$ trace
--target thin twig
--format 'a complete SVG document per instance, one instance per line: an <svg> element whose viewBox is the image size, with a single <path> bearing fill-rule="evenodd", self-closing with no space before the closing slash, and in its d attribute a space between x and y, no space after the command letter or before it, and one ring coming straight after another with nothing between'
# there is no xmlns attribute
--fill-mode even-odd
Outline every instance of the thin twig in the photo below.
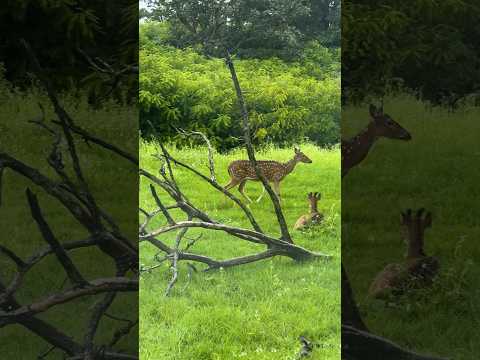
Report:
<svg viewBox="0 0 480 360"><path fill-rule="evenodd" d="M209 171L210 169L210 178L213 182L217 182L215 172L215 166L213 156L213 152L214 154L213 148L208 138L204 133L197 131L190 131L188 132L182 129L177 129L180 133L186 136L194 135L199 136L201 137L206 144L208 149Z"/></svg>
<svg viewBox="0 0 480 360"><path fill-rule="evenodd" d="M132 321L128 320L128 324L123 327L119 329L115 332L113 337L109 344L109 347L112 347L120 341L124 336L128 335L133 328L139 323L138 318L136 321Z"/></svg>
<svg viewBox="0 0 480 360"><path fill-rule="evenodd" d="M170 225L174 225L176 223L175 222L164 205L163 204L157 194L155 188L151 183L150 186L151 193L156 203L160 209Z"/></svg>

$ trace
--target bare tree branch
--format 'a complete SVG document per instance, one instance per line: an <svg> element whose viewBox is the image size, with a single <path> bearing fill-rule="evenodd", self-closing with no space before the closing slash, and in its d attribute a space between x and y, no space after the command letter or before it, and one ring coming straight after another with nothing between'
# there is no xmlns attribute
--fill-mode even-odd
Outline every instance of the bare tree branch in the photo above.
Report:
<svg viewBox="0 0 480 360"><path fill-rule="evenodd" d="M95 136L88 133L88 132L77 125L72 123L68 124L68 126L71 131L76 134L82 137L85 141L94 143L105 149L106 149L124 158L133 164L138 166L138 158L132 155L116 146L105 141ZM62 124L57 121L52 122L56 124Z"/></svg>
<svg viewBox="0 0 480 360"><path fill-rule="evenodd" d="M53 234L48 224L43 217L36 196L28 188L26 192L33 219L36 221L36 222L43 237L53 250L58 260L62 266L73 285L78 286L85 286L88 284L73 263L61 245Z"/></svg>
<svg viewBox="0 0 480 360"><path fill-rule="evenodd" d="M171 264L172 274L173 272L172 277L166 288L165 292L165 296L169 296L170 293L173 287L177 280L178 276L178 265L179 253L180 243L184 236L188 230L189 229L185 227L180 230L177 234L173 251Z"/></svg>
<svg viewBox="0 0 480 360"><path fill-rule="evenodd" d="M258 232L262 233L263 231L260 226L251 212L243 203L243 202L222 186L216 182L210 179L192 167L174 158L165 150L164 154L175 164L180 166L188 170L201 178L206 181L216 189L222 193L237 204L243 211L254 229Z"/></svg>
<svg viewBox="0 0 480 360"><path fill-rule="evenodd" d="M33 316L27 317L19 317L16 322L54 346L65 351L68 355L72 355L78 352L82 351L82 346L74 341L72 338L64 334L48 323ZM0 309L5 312L15 310L20 308L20 306L16 300L12 296L0 301ZM0 279L0 292L4 292L5 288ZM0 328L2 325L0 319Z"/></svg>
<svg viewBox="0 0 480 360"><path fill-rule="evenodd" d="M0 294L0 303L2 303L16 291L20 287L24 277L31 268L38 263L47 256L54 253L53 249L49 245L46 248L33 255L26 260L23 267L16 272L11 282ZM92 246L96 245L96 240L93 238L89 238L84 240L63 243L62 246L65 250L71 250L86 247Z"/></svg>
<svg viewBox="0 0 480 360"><path fill-rule="evenodd" d="M282 235L283 240L293 243L293 241L288 230L285 218L282 211L278 197L272 189L268 181L258 166L256 159L254 150L251 141L248 111L245 102L238 78L232 60L228 51L226 53L226 63L230 71L242 115L242 122L244 135L244 139L249 159L252 163L255 169L256 174L261 181L264 187L268 193L273 204Z"/></svg>
<svg viewBox="0 0 480 360"><path fill-rule="evenodd" d="M162 203L156 192L156 191L153 185L151 183L150 185L150 189L153 197L158 206L170 225L175 225L175 222L164 205Z"/></svg>
<svg viewBox="0 0 480 360"><path fill-rule="evenodd" d="M213 148L208 138L204 133L197 131L190 131L188 132L182 129L178 129L178 131L182 134L186 136L189 136L193 135L200 136L206 144L208 149L208 159L209 163L210 177L211 181L217 183L215 172L215 167L213 157L213 152L214 154Z"/></svg>
<svg viewBox="0 0 480 360"><path fill-rule="evenodd" d="M51 295L34 303L20 307L13 311L0 311L0 327L4 326L9 323L16 322L22 317L34 315L46 311L52 307L59 305L80 297L115 291L138 291L138 280L134 280L126 278L117 277L113 278L99 279L89 282L89 286L81 288L75 288L59 293Z"/></svg>
<svg viewBox="0 0 480 360"><path fill-rule="evenodd" d="M12 251L6 247L0 244L0 253L2 253L13 261L16 265L19 270L23 269L26 265L26 263Z"/></svg>
<svg viewBox="0 0 480 360"><path fill-rule="evenodd" d="M136 326L137 326L139 321L138 322L138 318L136 321L128 321L127 325L119 329L115 332L113 337L109 344L110 347L112 347L120 341L124 336L128 335L131 330Z"/></svg>
<svg viewBox="0 0 480 360"><path fill-rule="evenodd" d="M45 88L58 120L52 122L60 126L62 131L57 131L46 124L44 107L40 103L41 117L30 122L44 129L54 136L53 147L47 159L48 163L55 171L59 180L53 179L7 153L0 153L0 202L3 175L6 168L25 178L58 201L91 236L84 240L61 243L57 240L43 215L36 196L27 188L27 197L32 216L48 246L40 250L25 260L3 245L0 245L0 253L10 259L18 268L7 287L0 279L0 327L15 324L21 325L50 344L50 348L38 357L43 358L56 349L73 359L138 359L137 356L114 352L107 349L105 345L96 345L93 341L101 319L118 292L138 292L138 280L127 278L123 276L130 269L136 274L138 267L138 250L121 232L120 228L109 214L99 207L83 173L74 137L79 136L88 143L90 141L138 165L138 160L124 151L92 135L74 124L73 120L61 105L55 92L28 43L21 40L36 76ZM102 301L97 304L90 315L89 327L84 335L85 345L79 344L64 332L37 318L36 315L79 298L106 293ZM28 272L50 254L55 254L55 258L64 269L73 285L70 289L62 290L63 286L56 293L42 294L39 300L27 305L20 304L14 298ZM86 281L69 256L68 251L86 247L96 247L104 254L113 259L117 269L115 277ZM60 144L62 137L66 138L67 154L73 167L72 179L64 166ZM123 330L119 336L125 336L131 330Z"/></svg>
<svg viewBox="0 0 480 360"><path fill-rule="evenodd" d="M112 303L116 296L116 292L108 292L100 302L98 302L94 308L93 313L90 320L85 337L85 341L84 360L95 360L95 355L94 338L98 328L101 319L104 314Z"/></svg>
<svg viewBox="0 0 480 360"><path fill-rule="evenodd" d="M425 360L447 360L438 357L421 355L402 348L394 343L384 338L372 334L368 332L359 330L351 326L346 325L342 325L342 357L346 360L369 359Z"/></svg>

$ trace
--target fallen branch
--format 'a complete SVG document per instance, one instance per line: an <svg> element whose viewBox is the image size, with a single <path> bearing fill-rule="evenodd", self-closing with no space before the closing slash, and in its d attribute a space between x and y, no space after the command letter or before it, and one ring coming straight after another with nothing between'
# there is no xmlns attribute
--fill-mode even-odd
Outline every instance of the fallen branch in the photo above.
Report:
<svg viewBox="0 0 480 360"><path fill-rule="evenodd" d="M346 325L342 325L342 359L349 360L367 359L374 360L381 360L385 359L394 360L448 360L439 357L423 355L418 354L402 348L396 344L384 338L372 334L368 332L359 330L353 327Z"/></svg>
<svg viewBox="0 0 480 360"><path fill-rule="evenodd" d="M33 315L44 312L53 307L84 296L95 295L100 293L116 291L117 292L134 291L138 291L138 280L134 280L126 278L117 277L113 278L101 279L94 280L89 282L88 286L81 288L74 288L55 294L49 296L34 303L20 307L13 311L0 311L0 327L4 326L9 323L18 322L19 318Z"/></svg>

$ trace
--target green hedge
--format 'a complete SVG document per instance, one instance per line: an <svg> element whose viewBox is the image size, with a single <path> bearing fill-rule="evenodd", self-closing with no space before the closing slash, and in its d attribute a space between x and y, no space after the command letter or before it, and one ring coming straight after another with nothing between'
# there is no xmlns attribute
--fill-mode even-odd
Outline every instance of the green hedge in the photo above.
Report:
<svg viewBox="0 0 480 360"><path fill-rule="evenodd" d="M229 73L222 59L207 58L190 49L182 50L162 45L157 32L157 42L147 42L140 51L140 122L141 134L144 139L150 140L157 134L163 140L174 142L178 146L191 145L191 140L177 134L176 128L202 131L207 134L218 150L223 151L242 145L241 119ZM339 53L324 48L317 43L313 43L298 62L288 64L278 59L260 60L235 60L236 69L245 95L250 115L255 144L272 143L283 146L306 140L323 146L339 143L340 99ZM150 124L156 129L154 133ZM145 31L142 35L145 42Z"/></svg>

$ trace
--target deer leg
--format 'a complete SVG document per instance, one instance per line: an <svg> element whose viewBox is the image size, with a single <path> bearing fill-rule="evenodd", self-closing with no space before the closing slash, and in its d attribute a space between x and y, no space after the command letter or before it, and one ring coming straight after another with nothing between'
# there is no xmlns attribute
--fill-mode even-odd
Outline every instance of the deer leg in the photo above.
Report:
<svg viewBox="0 0 480 360"><path fill-rule="evenodd" d="M260 196L256 201L257 203L260 202L260 201L263 197L265 193L266 190L264 186L263 185L263 190L261 195Z"/></svg>
<svg viewBox="0 0 480 360"><path fill-rule="evenodd" d="M280 191L280 185L279 187L280 183L277 181L276 180L273 184L273 189L275 193L276 194L279 201L280 202L281 202Z"/></svg>
<svg viewBox="0 0 480 360"><path fill-rule="evenodd" d="M242 180L240 183L240 184L238 189L242 196L243 195L249 202L250 204L252 201L244 192L244 190L247 180Z"/></svg>
<svg viewBox="0 0 480 360"><path fill-rule="evenodd" d="M239 180L235 178L231 178L229 183L226 185L224 187L225 190L228 190L234 187L241 182Z"/></svg>

